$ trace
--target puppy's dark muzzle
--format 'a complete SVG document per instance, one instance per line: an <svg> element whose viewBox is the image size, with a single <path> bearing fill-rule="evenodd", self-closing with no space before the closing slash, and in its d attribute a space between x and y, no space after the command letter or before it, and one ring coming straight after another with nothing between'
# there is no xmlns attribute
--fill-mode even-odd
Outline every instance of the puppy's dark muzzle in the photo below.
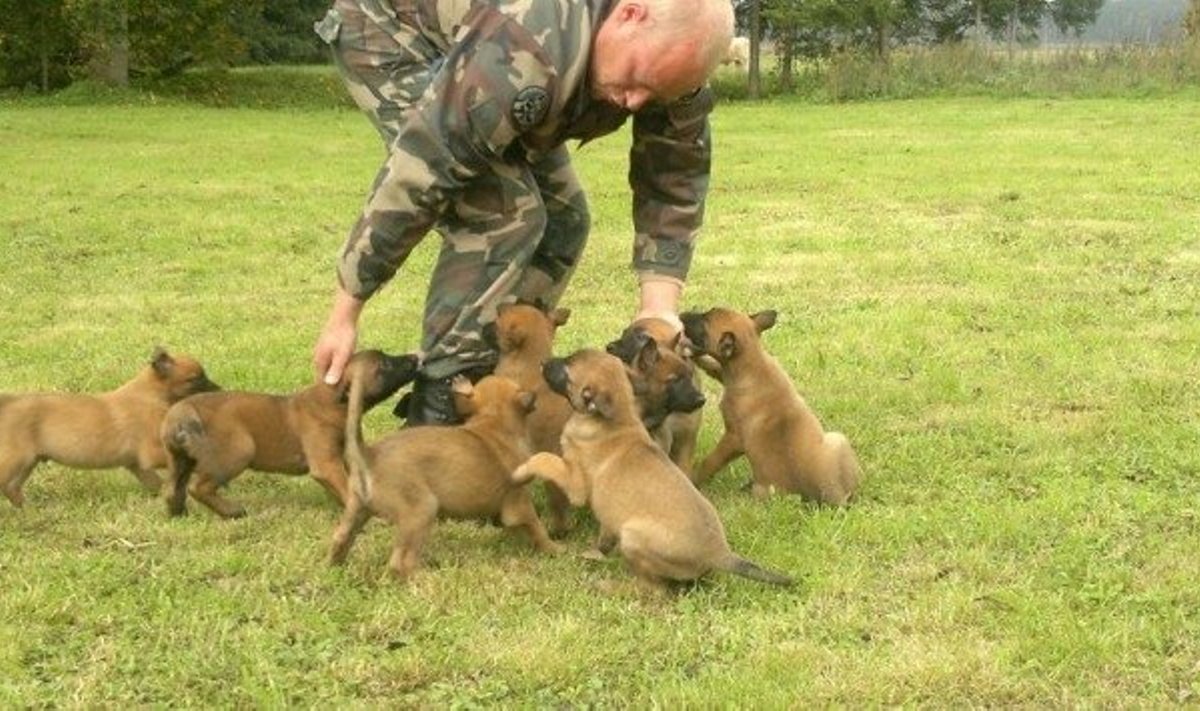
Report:
<svg viewBox="0 0 1200 711"><path fill-rule="evenodd" d="M691 343L694 349L700 352L707 352L707 332L704 315L699 313L691 312L682 313L680 318L684 328L684 335Z"/></svg>
<svg viewBox="0 0 1200 711"><path fill-rule="evenodd" d="M686 390L682 389L670 392L668 398L668 409L673 412L686 413L691 413L701 408L706 402L705 396L693 387L688 387Z"/></svg>
<svg viewBox="0 0 1200 711"><path fill-rule="evenodd" d="M548 361L543 365L542 372L545 380L552 391L564 397L568 397L568 374L565 360L560 358L555 358Z"/></svg>
<svg viewBox="0 0 1200 711"><path fill-rule="evenodd" d="M205 376L195 384L195 392L213 392L222 390L221 386L220 386Z"/></svg>
<svg viewBox="0 0 1200 711"><path fill-rule="evenodd" d="M380 376L382 388L389 395L413 381L417 374L419 365L418 358L415 354L408 354L396 356L386 354L382 354L380 365Z"/></svg>

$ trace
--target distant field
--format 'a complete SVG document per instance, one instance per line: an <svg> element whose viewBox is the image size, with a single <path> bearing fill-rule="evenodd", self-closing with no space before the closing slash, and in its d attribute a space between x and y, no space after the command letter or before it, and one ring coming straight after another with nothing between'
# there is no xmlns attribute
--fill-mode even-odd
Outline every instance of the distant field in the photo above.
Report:
<svg viewBox="0 0 1200 711"><path fill-rule="evenodd" d="M192 505L190 517L171 521L126 472L78 472L43 464L29 480L25 510L0 506L0 706L573 705L647 706L1157 706L1196 701L1200 692L1200 171L1196 165L1200 102L1187 96L1073 101L949 99L827 106L783 102L719 107L709 216L685 299L689 307L777 308L781 321L764 338L829 428L848 433L868 475L859 499L844 511L821 510L790 497L757 504L740 490L748 471L741 461L707 489L738 551L801 579L793 592L719 576L669 601L644 597L619 563L543 557L491 527L439 524L427 548L428 569L404 587L385 576L389 531L371 523L341 571L323 560L338 511L311 481L248 472L229 489L250 516L227 523ZM0 391L112 389L140 367L156 343L198 356L225 387L286 392L308 383L310 351L333 287L333 259L383 154L367 121L350 111L0 103ZM595 212L590 249L564 302L575 313L560 333L562 352L615 337L634 310L624 135L585 146L576 157ZM413 349L433 237L367 309L361 344L396 351ZM708 413L700 450L709 450L721 431L715 407ZM583 516L568 546L581 552L595 531ZM394 427L384 406L368 420L371 438Z"/></svg>

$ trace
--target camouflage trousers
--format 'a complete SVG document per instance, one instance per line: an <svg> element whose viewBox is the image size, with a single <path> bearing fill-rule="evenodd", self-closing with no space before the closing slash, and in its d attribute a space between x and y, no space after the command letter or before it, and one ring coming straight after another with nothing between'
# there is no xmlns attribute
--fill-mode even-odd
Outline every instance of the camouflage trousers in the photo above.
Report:
<svg viewBox="0 0 1200 711"><path fill-rule="evenodd" d="M494 366L496 355L481 337L482 325L494 319L496 305L513 299L542 300L548 307L555 304L561 296L585 246L590 224L587 201L564 145L535 162L494 162L491 173L482 175L456 197L434 227L443 241L429 284L425 305L421 350L423 355L422 375L439 379L470 368ZM442 64L443 50L386 0L339 0L315 29L330 46L346 86L358 106L364 110L388 147L403 128L406 110L418 101Z"/></svg>

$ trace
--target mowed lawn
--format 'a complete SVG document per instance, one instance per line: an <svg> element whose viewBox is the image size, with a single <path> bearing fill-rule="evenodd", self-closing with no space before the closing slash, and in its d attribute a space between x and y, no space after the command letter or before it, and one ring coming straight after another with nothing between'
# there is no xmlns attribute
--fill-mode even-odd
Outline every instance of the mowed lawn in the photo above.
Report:
<svg viewBox="0 0 1200 711"><path fill-rule="evenodd" d="M340 570L324 561L338 510L311 480L247 472L228 489L250 515L228 522L195 505L176 521L124 471L80 472L45 463L29 479L24 511L0 502L0 706L650 705L795 707L816 705L1157 706L1200 699L1200 96L1123 100L927 100L831 106L783 103L719 106L708 220L685 297L688 307L776 308L781 318L764 339L826 425L851 437L867 473L859 498L845 510L821 509L791 497L758 503L741 490L749 471L743 459L707 488L737 551L800 579L792 591L719 575L673 598L644 595L619 562L580 559L596 529L585 514L567 542L573 554L549 558L486 524L441 523L429 541L426 569L404 586L386 576L390 531L372 522ZM224 387L288 393L311 381L310 352L333 290L333 260L383 154L368 121L355 113L219 110L173 105L81 107L0 103L0 391L111 389L132 375L158 344L197 356ZM589 144L575 154L594 209L589 251L564 301L574 314L560 333L560 351L603 344L620 332L635 308L625 162L627 134ZM367 308L360 344L399 352L415 348L433 236ZM712 383L700 450L709 451L722 430ZM369 439L394 428L389 403L369 416Z"/></svg>

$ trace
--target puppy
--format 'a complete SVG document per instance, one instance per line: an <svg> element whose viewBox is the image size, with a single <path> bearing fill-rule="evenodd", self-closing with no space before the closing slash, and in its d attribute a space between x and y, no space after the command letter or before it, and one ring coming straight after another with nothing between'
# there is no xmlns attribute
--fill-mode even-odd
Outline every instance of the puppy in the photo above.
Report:
<svg viewBox="0 0 1200 711"><path fill-rule="evenodd" d="M116 390L98 395L76 394L31 394L0 396L0 489L15 506L22 507L24 500L22 486L38 462L48 459L78 469L97 469L123 467L131 471L148 491L158 493L162 482L155 470L166 466L166 457L158 438L160 423L170 404L194 393L217 389L198 362L184 355L173 357L161 348L155 348L149 364L137 376Z"/></svg>
<svg viewBox="0 0 1200 711"><path fill-rule="evenodd" d="M558 328L568 322L570 309L558 308L547 311L535 305L517 303L498 306L496 320L484 326L484 337L500 353L494 374L512 379L521 389L535 394L537 406L526 420L530 443L533 452L561 453L560 439L564 425L571 414L571 408L564 398L550 390L541 374L543 363L552 357L553 340ZM555 485L547 483L546 492L550 535L557 537L566 534L570 527L569 504L566 496Z"/></svg>
<svg viewBox="0 0 1200 711"><path fill-rule="evenodd" d="M351 379L350 414L346 422L346 461L352 485L343 516L333 535L330 556L331 564L341 564L362 527L373 513L394 524L396 532L389 568L399 580L407 579L420 565L423 543L439 514L453 518L492 521L498 519L505 527L525 529L537 550L556 553L560 547L549 539L525 487L513 481L510 474L530 453L526 420L536 401L533 393L521 390L513 380L492 375L485 377L473 386L465 377L453 381L457 410L467 419L463 425L451 427L421 427L398 430L367 448L363 443L360 423L364 389L360 375L353 367L346 374Z"/></svg>
<svg viewBox="0 0 1200 711"><path fill-rule="evenodd" d="M619 339L608 344L607 352L620 358L629 368L643 423L655 441L690 478L695 447L702 420L702 407L705 401L694 366L681 347L681 335L668 322L654 317L636 321L624 331ZM646 349L648 343L656 344L654 349Z"/></svg>
<svg viewBox="0 0 1200 711"><path fill-rule="evenodd" d="M845 436L836 432L826 433L777 361L764 350L759 334L775 325L776 313L769 310L750 315L723 308L715 308L705 313L682 313L685 334L695 349L716 362L715 372L725 387L720 406L726 430L715 448L697 467L696 480L703 483L736 457L746 453L753 472L753 493L761 498L775 492L798 493L809 500L843 506L855 492L862 476L856 454Z"/></svg>
<svg viewBox="0 0 1200 711"><path fill-rule="evenodd" d="M589 504L601 528L602 552L617 546L633 572L645 583L661 588L671 581L692 581L716 569L775 584L790 585L789 577L767 570L731 552L717 511L648 435L639 418L631 384L620 359L596 350L582 350L565 359L550 360L543 369L549 386L568 399L574 411L562 434L563 456L539 453L513 471L513 479L521 483L536 476L559 484L574 505Z"/></svg>
<svg viewBox="0 0 1200 711"><path fill-rule="evenodd" d="M289 396L241 392L207 393L190 397L170 407L161 427L161 439L170 459L169 485L166 490L167 511L170 516L183 515L190 481L190 495L224 518L244 517L244 506L221 497L217 490L247 469L296 475L309 473L344 505L347 485L343 459L347 385L345 379L335 386L319 382ZM362 383L365 410L383 401L415 377L418 364L416 355L392 356L376 351L360 351L351 358Z"/></svg>

